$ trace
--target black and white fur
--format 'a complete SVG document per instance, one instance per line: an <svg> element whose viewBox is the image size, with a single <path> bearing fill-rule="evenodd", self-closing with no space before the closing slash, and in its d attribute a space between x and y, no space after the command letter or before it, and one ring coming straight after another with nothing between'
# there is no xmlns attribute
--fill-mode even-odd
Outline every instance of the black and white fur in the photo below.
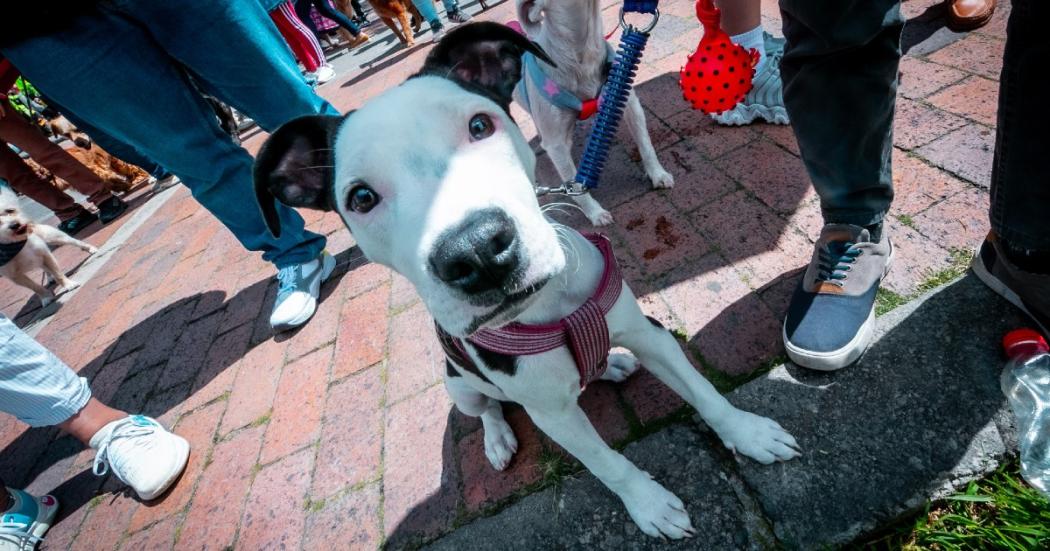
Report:
<svg viewBox="0 0 1050 551"><path fill-rule="evenodd" d="M451 335L464 338L480 327L499 327L509 322L550 323L574 311L595 290L604 265L597 249L576 232L558 228L542 214L534 193L535 156L507 111L523 51L545 56L541 48L500 24L474 23L454 29L431 53L420 73L344 117L315 116L298 119L279 129L262 148L255 167L256 188L263 211L275 234L280 232L274 209L275 197L288 205L337 211L367 257L400 273L413 283L435 320ZM500 401L520 402L537 426L570 452L622 499L635 523L647 534L681 539L694 533L682 501L602 441L578 404L581 380L566 347L534 356L510 357L467 346L468 352L479 368L450 364L445 385L460 411L483 420L485 453L496 469L506 468L518 444L501 411ZM644 316L627 284L607 317L612 344L630 349L644 366L691 404L731 449L765 463L798 457L796 440L773 421L735 408L693 368L670 333ZM613 355L605 378L620 382L637 369L638 362L629 355Z"/></svg>
<svg viewBox="0 0 1050 551"><path fill-rule="evenodd" d="M580 97L591 97L603 85L607 50L600 13L601 0L517 0L517 17L528 37L549 54L553 64L544 66L548 76L560 85ZM553 163L562 183L572 181L577 173L571 153L574 129L577 122L577 113L560 108L543 99L533 79L525 78L525 87L531 100L529 109L545 150ZM636 95L631 91L622 120L638 148L643 167L654 188L671 188L674 184L673 176L661 165L648 133L644 111ZM593 225L602 226L612 223L614 217L589 194L572 196Z"/></svg>

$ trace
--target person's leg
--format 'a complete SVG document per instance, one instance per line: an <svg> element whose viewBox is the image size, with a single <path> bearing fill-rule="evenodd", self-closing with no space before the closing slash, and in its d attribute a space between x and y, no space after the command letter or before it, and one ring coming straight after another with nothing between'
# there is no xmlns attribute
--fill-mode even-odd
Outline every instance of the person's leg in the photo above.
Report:
<svg viewBox="0 0 1050 551"><path fill-rule="evenodd" d="M294 8L293 2L286 2L278 6L278 10L283 12L286 19L291 23L291 27L298 35L298 39L304 54L311 58L311 63L319 67L327 66L327 61L320 43L314 30L305 22L311 20L308 16L305 21L299 17Z"/></svg>
<svg viewBox="0 0 1050 551"><path fill-rule="evenodd" d="M991 182L991 201L990 216L992 231L980 248L973 264L975 274L990 287L1031 316L1050 338L1050 219L1046 216L1050 208L1050 166L1045 162L1046 146L1042 135L1050 123L1050 113L1040 107L1037 91L1050 85L1050 79L1045 70L1045 62L1050 54L1050 47L1042 37L1040 22L1050 14L1050 5L1040 0L1014 0L1007 30L1007 38L1000 84L996 145Z"/></svg>
<svg viewBox="0 0 1050 551"><path fill-rule="evenodd" d="M4 48L3 53L39 88L81 118L92 122L114 137L132 145L179 176L202 205L214 214L248 250L263 251L263 258L282 268L316 259L326 243L323 237L305 231L303 220L294 210L278 204L282 227L290 228L277 238L271 234L258 208L243 202L254 196L251 156L221 131L208 105L190 86L186 76L141 24L104 12L82 16L60 33L35 38ZM268 97L252 105L229 102L251 116L268 130L305 112L298 89L287 87L288 75L273 74L268 66L252 66L248 61L224 57L229 91L262 90ZM210 40L225 42L234 53L240 38L225 28ZM205 49L220 71L223 61L214 61L215 53L226 48ZM184 37L186 41L203 40L215 30L207 28L205 35ZM189 11L180 13L180 18L201 21L200 17L186 18ZM318 111L328 104L317 98ZM257 2L243 2L255 6L265 18ZM282 57L270 53L275 64ZM256 107L280 106L268 111ZM162 35L167 30L162 27L155 30Z"/></svg>
<svg viewBox="0 0 1050 551"><path fill-rule="evenodd" d="M292 0L294 10L298 18L318 41L319 45L322 38L321 31L317 26L311 14L312 3L308 0Z"/></svg>
<svg viewBox="0 0 1050 551"><path fill-rule="evenodd" d="M730 37L733 42L748 50L754 50L760 54L755 66L752 88L741 102L725 112L712 115L713 120L723 125L736 126L750 124L759 119L774 124L788 124L789 120L783 97L783 85L779 66L783 51L783 41L765 33L761 24L760 0L723 0L718 2L722 17L722 28Z"/></svg>
<svg viewBox="0 0 1050 551"><path fill-rule="evenodd" d="M412 0L412 2L420 13L425 21L430 25L431 31L439 37L443 27L434 4L433 0Z"/></svg>
<svg viewBox="0 0 1050 551"><path fill-rule="evenodd" d="M343 28L347 30L351 35L357 37L360 33L360 28L355 24L344 14L334 9L327 0L307 0L307 2L312 4L321 15L335 22Z"/></svg>
<svg viewBox="0 0 1050 551"><path fill-rule="evenodd" d="M309 44L309 40L305 36L301 21L297 17L289 18L290 2L284 2L268 14L298 61L302 63L308 72L315 72L320 65L319 61Z"/></svg>
<svg viewBox="0 0 1050 551"><path fill-rule="evenodd" d="M357 19L362 22L366 22L367 20L365 12L360 0L350 0L350 5L351 5Z"/></svg>
<svg viewBox="0 0 1050 551"><path fill-rule="evenodd" d="M782 62L785 101L810 179L819 195L825 223L809 265L789 305L783 332L786 351L794 363L814 369L835 370L855 362L871 343L875 322L875 296L894 252L889 239L883 235L882 222L893 198L891 171L892 130L902 23L898 0L871 0L863 2L780 0L787 43Z"/></svg>
<svg viewBox="0 0 1050 551"><path fill-rule="evenodd" d="M4 143L0 141L0 179L4 179L10 184L11 188L51 210L60 221L70 220L87 211L82 206L73 201L72 197L57 188L50 182L42 179L15 153Z"/></svg>
<svg viewBox="0 0 1050 551"><path fill-rule="evenodd" d="M449 21L461 23L469 21L472 17L470 15L460 9L458 0L442 0L446 12L446 16L449 20Z"/></svg>

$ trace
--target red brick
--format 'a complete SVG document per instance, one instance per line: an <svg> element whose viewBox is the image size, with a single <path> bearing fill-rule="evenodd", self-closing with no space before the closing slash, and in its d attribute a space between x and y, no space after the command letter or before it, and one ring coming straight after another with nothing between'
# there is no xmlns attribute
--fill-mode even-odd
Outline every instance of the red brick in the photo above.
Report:
<svg viewBox="0 0 1050 551"><path fill-rule="evenodd" d="M383 489L384 497L384 525L386 533L394 542L419 534L432 534L447 526L455 515L456 504L454 463L449 460L451 452L451 436L448 426L450 403L445 390L440 386L434 386L423 393L390 407L386 416Z"/></svg>
<svg viewBox="0 0 1050 551"><path fill-rule="evenodd" d="M982 190L971 189L955 195L914 218L915 226L920 232L942 247L964 250L975 248L985 237L990 227L988 215L989 203L988 193Z"/></svg>
<svg viewBox="0 0 1050 551"><path fill-rule="evenodd" d="M214 314L208 317L189 324L182 333L171 352L164 372L158 384L158 389L165 389L186 382L191 382L200 370L202 365L205 361L211 344L215 338L218 325L222 320L222 314Z"/></svg>
<svg viewBox="0 0 1050 551"><path fill-rule="evenodd" d="M966 73L953 68L925 61L909 56L904 56L900 63L900 74L899 95L911 99L921 99L935 92L964 78Z"/></svg>
<svg viewBox="0 0 1050 551"><path fill-rule="evenodd" d="M175 432L187 440L191 447L188 463L182 475L170 491L154 502L146 503L135 512L130 523L130 530L134 531L183 509L189 501L197 481L204 467L204 463L213 445L213 438L221 416L224 403L217 403L183 417L175 428Z"/></svg>
<svg viewBox="0 0 1050 551"><path fill-rule="evenodd" d="M917 150L918 154L936 165L978 185L986 188L990 185L991 169L994 150L995 131L971 123Z"/></svg>
<svg viewBox="0 0 1050 551"><path fill-rule="evenodd" d="M810 181L801 160L767 140L758 140L723 157L716 164L730 176L747 188L767 205L779 212L790 213L795 209L811 189Z"/></svg>
<svg viewBox="0 0 1050 551"><path fill-rule="evenodd" d="M637 419L644 425L663 418L681 408L685 403L682 398L650 373L642 369L623 384L623 394L624 398L632 408Z"/></svg>
<svg viewBox="0 0 1050 551"><path fill-rule="evenodd" d="M955 85L951 86L928 98L929 103L947 111L963 116L992 127L996 126L997 118L999 83L995 81L975 76L972 76Z"/></svg>
<svg viewBox="0 0 1050 551"><path fill-rule="evenodd" d="M237 543L238 548L253 550L272 549L299 549L305 525L305 506L313 463L313 449L308 449L287 457L280 461L261 470L256 476L247 500Z"/></svg>
<svg viewBox="0 0 1050 551"><path fill-rule="evenodd" d="M392 273L391 278L390 303L390 309L395 312L399 312L404 309L418 302L420 299L412 283L400 274Z"/></svg>
<svg viewBox="0 0 1050 551"><path fill-rule="evenodd" d="M185 517L176 549L183 550L224 549L232 546L242 513L242 508L250 487L253 467L259 454L265 427L254 427L240 432L229 440L216 445L209 464L201 476L200 483Z"/></svg>
<svg viewBox="0 0 1050 551"><path fill-rule="evenodd" d="M71 546L72 551L88 550L115 549L123 537L126 529L132 516L139 507L138 501L131 497L130 493L120 492L100 495L100 500L87 516L77 537Z"/></svg>
<svg viewBox="0 0 1050 551"><path fill-rule="evenodd" d="M314 316L308 323L291 336L288 351L288 361L294 360L308 353L330 344L335 341L339 325L339 317L343 299L342 289L333 285L329 285L322 289L322 296Z"/></svg>
<svg viewBox="0 0 1050 551"><path fill-rule="evenodd" d="M621 441L628 435L629 426L615 389L615 384L607 381L596 381L586 387L579 399L579 404L604 441L612 445Z"/></svg>
<svg viewBox="0 0 1050 551"><path fill-rule="evenodd" d="M769 139L796 156L800 156L800 151L794 131L793 127L789 125L776 125L769 124L762 125L757 129Z"/></svg>
<svg viewBox="0 0 1050 551"><path fill-rule="evenodd" d="M894 120L893 138L895 146L908 150L922 146L966 124L964 119L915 101L899 97L897 101L897 108Z"/></svg>
<svg viewBox="0 0 1050 551"><path fill-rule="evenodd" d="M340 286L345 287L346 297L351 298L389 281L392 273L389 269L381 265L370 262L361 257L359 260L351 263L352 266L350 270L340 281Z"/></svg>
<svg viewBox="0 0 1050 551"><path fill-rule="evenodd" d="M157 551L171 550L176 531L176 518L173 517L168 519L130 536L126 539L120 549L123 551L140 551L144 550Z"/></svg>
<svg viewBox="0 0 1050 551"><path fill-rule="evenodd" d="M251 349L238 363L236 375L227 403L227 407L222 423L220 433L225 434L232 430L246 425L260 418L271 410L281 376L286 346L272 341L266 341Z"/></svg>
<svg viewBox="0 0 1050 551"><path fill-rule="evenodd" d="M225 317L219 331L227 331L235 327L246 324L251 321L260 316L260 309L264 301L269 284L269 280L255 282L248 287L243 287L238 293L228 300L226 304ZM243 277L241 285L244 285Z"/></svg>
<svg viewBox="0 0 1050 551"><path fill-rule="evenodd" d="M894 198L891 208L891 214L915 215L932 205L969 188L969 184L963 182L949 173L929 165L913 155L894 149L893 158L893 174Z"/></svg>
<svg viewBox="0 0 1050 551"><path fill-rule="evenodd" d="M673 312L682 323L687 334L692 335L704 327L724 309L749 294L750 290L733 267L726 264L723 258L716 254L712 254L688 266L684 266L670 275L669 279L675 283L666 286L660 293Z"/></svg>
<svg viewBox="0 0 1050 551"><path fill-rule="evenodd" d="M306 520L303 549L325 551L333 549L379 549L382 538L379 515L380 499L380 485L377 483L363 488L358 491L350 492L335 499L326 500L323 509L310 513Z"/></svg>
<svg viewBox="0 0 1050 551"><path fill-rule="evenodd" d="M384 386L380 369L372 368L331 387L329 391L317 459L317 466L311 493L312 498L325 498L349 486L353 486L375 478L380 471L382 456L382 443Z"/></svg>
<svg viewBox="0 0 1050 551"><path fill-rule="evenodd" d="M145 367L136 363L136 354L132 353L114 362L107 362L100 372L91 380L91 390L93 396L104 403L111 402L118 389L122 385L125 378L137 368Z"/></svg>
<svg viewBox="0 0 1050 551"><path fill-rule="evenodd" d="M671 203L683 212L687 212L712 201L730 191L736 189L736 185L712 162L705 159L691 144L685 143L670 147L660 152L659 157L663 165L675 178L675 187L670 190L660 192L661 195L669 199Z"/></svg>
<svg viewBox="0 0 1050 551"><path fill-rule="evenodd" d="M407 310L391 318L388 366L388 403L396 403L440 381L444 370L445 357L436 336L433 321L422 304L416 304Z"/></svg>
<svg viewBox="0 0 1050 551"><path fill-rule="evenodd" d="M919 285L933 273L948 267L951 263L951 254L936 242L921 235L913 229L905 226L892 217L886 220L884 234L889 236L895 249L894 261L889 273L883 282L883 287L905 296L915 293Z"/></svg>
<svg viewBox="0 0 1050 551"><path fill-rule="evenodd" d="M339 321L338 337L336 344L332 379L337 380L357 372L382 360L385 355L388 327L388 307L390 291L390 285L384 285L343 303Z"/></svg>
<svg viewBox="0 0 1050 551"><path fill-rule="evenodd" d="M213 342L203 365L197 375L191 390L192 396L183 407L183 411L190 411L221 396L232 388L238 366L238 360L243 357L248 347L248 342L251 335L251 326L242 326L220 336Z"/></svg>
<svg viewBox="0 0 1050 551"><path fill-rule="evenodd" d="M688 219L679 213L661 194L649 193L634 201L626 203L614 209L614 215L621 225L610 229L616 233L637 262L641 278L646 279L662 275L676 267L701 256L711 248L690 225Z"/></svg>
<svg viewBox="0 0 1050 551"><path fill-rule="evenodd" d="M477 430L462 439L457 446L464 489L463 493L464 501L468 511L475 512L504 500L523 488L539 481L543 475L538 461L543 449L540 434L523 409L516 408L506 412L506 418L513 430L518 443L518 449L507 468L497 472L485 454L483 429Z"/></svg>
<svg viewBox="0 0 1050 551"><path fill-rule="evenodd" d="M718 316L697 333L691 342L695 343L701 354L713 367L731 375L740 375L749 373L760 367L763 362L775 356L782 350L780 317L784 312L778 312L775 316L756 294L750 294L721 311Z"/></svg>
<svg viewBox="0 0 1050 551"><path fill-rule="evenodd" d="M964 38L933 53L927 58L931 61L951 66L997 80L1001 72L1004 46L1003 41L980 34L971 33Z"/></svg>
<svg viewBox="0 0 1050 551"><path fill-rule="evenodd" d="M260 463L267 464L314 442L319 436L321 420L332 353L332 347L328 346L287 365L283 371L273 404L273 413L266 434L264 446L260 458Z"/></svg>
<svg viewBox="0 0 1050 551"><path fill-rule="evenodd" d="M814 242L818 239L824 225L824 220L819 198L814 192L813 197L808 197L800 203L793 213L788 217L787 229L793 230L800 235L805 236L810 242Z"/></svg>
<svg viewBox="0 0 1050 551"><path fill-rule="evenodd" d="M706 158L711 159L718 158L755 140L758 136L756 132L747 126L733 127L724 127L717 124L708 116L700 112L689 109L667 119L668 124L693 147ZM674 101L680 97L680 90L674 95Z"/></svg>

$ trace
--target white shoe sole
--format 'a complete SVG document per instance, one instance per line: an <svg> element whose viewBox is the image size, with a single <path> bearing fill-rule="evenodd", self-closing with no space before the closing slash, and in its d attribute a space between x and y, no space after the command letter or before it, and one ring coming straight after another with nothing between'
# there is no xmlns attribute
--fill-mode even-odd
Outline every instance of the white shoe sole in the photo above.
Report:
<svg viewBox="0 0 1050 551"><path fill-rule="evenodd" d="M739 105L733 109L720 114L712 115L712 118L719 124L726 126L740 126L752 124L755 120L760 118L769 124L784 125L789 124L789 118L785 107L770 107L759 105Z"/></svg>
<svg viewBox="0 0 1050 551"><path fill-rule="evenodd" d="M190 448L188 441L181 437L177 437L176 441L175 452L178 462L179 467L171 472L167 476L156 489L148 492L135 491L143 501L150 501L155 499L166 492L179 477L187 465Z"/></svg>
<svg viewBox="0 0 1050 551"><path fill-rule="evenodd" d="M308 322L316 312L317 299L311 305L307 305L295 316L290 320L282 324L271 326L274 331L284 331L293 329L301 326ZM336 259L331 255L326 253L322 255L322 270L321 277L317 279L310 289L311 294L319 297L320 293L320 286L331 276L336 266Z"/></svg>

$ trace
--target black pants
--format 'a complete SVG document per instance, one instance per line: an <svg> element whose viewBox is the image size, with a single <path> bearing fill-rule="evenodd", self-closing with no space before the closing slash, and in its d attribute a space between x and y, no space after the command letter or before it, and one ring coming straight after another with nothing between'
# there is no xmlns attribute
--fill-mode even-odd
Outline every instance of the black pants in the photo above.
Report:
<svg viewBox="0 0 1050 551"><path fill-rule="evenodd" d="M869 225L882 220L893 198L891 164L892 128L903 22L897 0L780 0L787 43L782 65L784 98L807 170L821 201L825 221ZM1050 129L1050 114L1040 97L1050 84L1047 73L1050 43L1040 37L1039 26L1050 14L1050 3L1045 0L1013 0L1001 80L995 158L991 184L991 222L993 230L1014 247L1050 251L1050 147L1042 133Z"/></svg>

